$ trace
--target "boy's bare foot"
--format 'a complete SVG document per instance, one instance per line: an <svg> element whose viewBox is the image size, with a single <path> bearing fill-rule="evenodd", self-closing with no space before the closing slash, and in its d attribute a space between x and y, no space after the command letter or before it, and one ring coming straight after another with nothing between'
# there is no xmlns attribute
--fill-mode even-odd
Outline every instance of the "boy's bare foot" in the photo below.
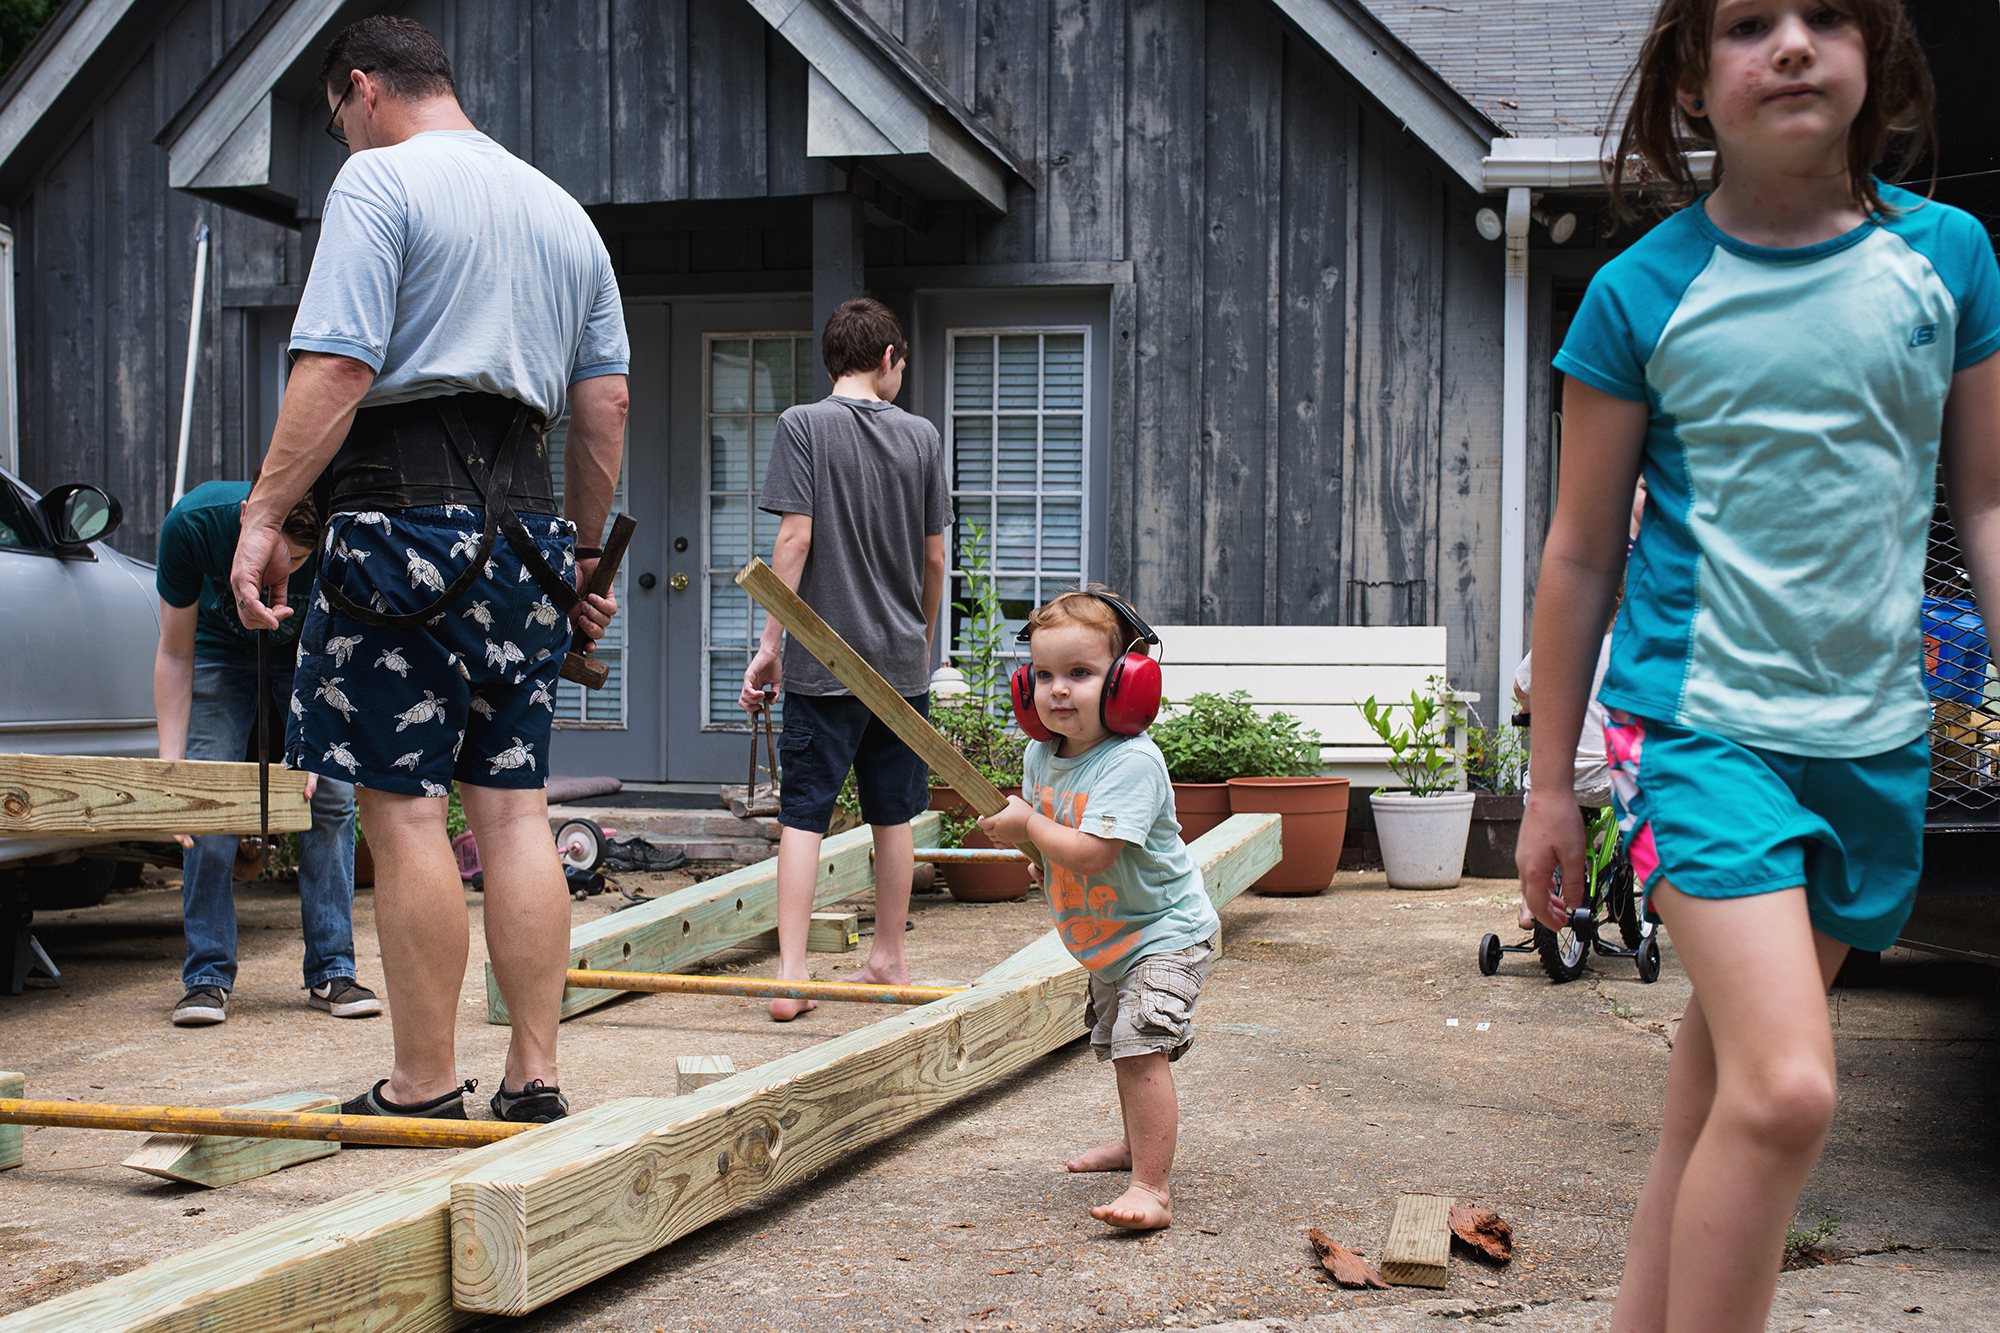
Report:
<svg viewBox="0 0 2000 1333"><path fill-rule="evenodd" d="M1067 1170L1074 1173L1125 1171L1131 1170L1131 1155L1128 1143L1122 1140L1087 1151L1067 1163Z"/></svg>
<svg viewBox="0 0 2000 1333"><path fill-rule="evenodd" d="M1135 1180L1126 1192L1110 1203L1091 1208L1090 1213L1093 1218L1114 1226L1135 1230L1162 1229L1171 1225L1172 1215L1169 1197Z"/></svg>
<svg viewBox="0 0 2000 1333"><path fill-rule="evenodd" d="M772 1020L779 1022L788 1022L817 1008L819 1002L812 1000L800 1000L780 997L772 999L769 1006L769 1013Z"/></svg>
<svg viewBox="0 0 2000 1333"><path fill-rule="evenodd" d="M843 978L843 982L850 983L904 986L911 985L911 976L906 967L878 968L872 961L861 969Z"/></svg>

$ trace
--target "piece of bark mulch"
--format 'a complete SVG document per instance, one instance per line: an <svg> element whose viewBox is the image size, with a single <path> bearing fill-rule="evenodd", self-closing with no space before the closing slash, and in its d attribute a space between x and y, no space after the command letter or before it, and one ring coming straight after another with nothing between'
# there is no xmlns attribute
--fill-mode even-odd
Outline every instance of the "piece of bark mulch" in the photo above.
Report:
<svg viewBox="0 0 2000 1333"><path fill-rule="evenodd" d="M1450 1211L1449 1224L1456 1239L1482 1257L1504 1265L1511 1259L1513 1240L1510 1225L1491 1210L1477 1205L1454 1206Z"/></svg>
<svg viewBox="0 0 2000 1333"><path fill-rule="evenodd" d="M1362 1257L1340 1245L1317 1228L1308 1230L1308 1238L1320 1258L1322 1265L1339 1285L1350 1288L1369 1288L1387 1290L1388 1286Z"/></svg>

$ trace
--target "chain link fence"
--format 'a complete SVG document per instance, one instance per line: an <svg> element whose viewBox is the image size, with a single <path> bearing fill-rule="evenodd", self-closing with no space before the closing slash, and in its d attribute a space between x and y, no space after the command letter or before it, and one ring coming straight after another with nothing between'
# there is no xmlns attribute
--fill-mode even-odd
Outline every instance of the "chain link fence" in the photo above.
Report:
<svg viewBox="0 0 2000 1333"><path fill-rule="evenodd" d="M1990 664L1987 640L1974 599L1969 572L1947 510L1944 488L1940 481L1930 533L1922 609L1925 670L1932 701L1932 773L1928 819L1932 823L1976 823L2000 826L2000 678Z"/></svg>

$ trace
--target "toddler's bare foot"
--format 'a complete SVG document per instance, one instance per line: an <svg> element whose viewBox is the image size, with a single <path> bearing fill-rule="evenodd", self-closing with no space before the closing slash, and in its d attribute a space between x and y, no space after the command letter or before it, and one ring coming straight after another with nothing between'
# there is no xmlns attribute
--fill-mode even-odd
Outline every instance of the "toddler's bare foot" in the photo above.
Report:
<svg viewBox="0 0 2000 1333"><path fill-rule="evenodd" d="M1535 921L1527 906L1524 902L1520 907L1517 917L1517 928L1525 932L1532 931Z"/></svg>
<svg viewBox="0 0 2000 1333"><path fill-rule="evenodd" d="M1089 1210L1093 1218L1114 1226L1135 1230L1162 1229L1171 1225L1172 1215L1169 1198L1165 1194L1135 1181L1127 1191L1109 1204L1094 1207Z"/></svg>
<svg viewBox="0 0 2000 1333"><path fill-rule="evenodd" d="M911 976L906 967L880 967L872 961L865 966L841 980L848 983L906 986L911 984Z"/></svg>
<svg viewBox="0 0 2000 1333"><path fill-rule="evenodd" d="M778 1022L788 1022L819 1007L817 1001L809 1000L799 1000L781 997L772 999L769 1006L769 1013L772 1020Z"/></svg>
<svg viewBox="0 0 2000 1333"><path fill-rule="evenodd" d="M1131 1170L1131 1155L1128 1143L1122 1139L1085 1152L1067 1163L1067 1169L1073 1173L1127 1171Z"/></svg>

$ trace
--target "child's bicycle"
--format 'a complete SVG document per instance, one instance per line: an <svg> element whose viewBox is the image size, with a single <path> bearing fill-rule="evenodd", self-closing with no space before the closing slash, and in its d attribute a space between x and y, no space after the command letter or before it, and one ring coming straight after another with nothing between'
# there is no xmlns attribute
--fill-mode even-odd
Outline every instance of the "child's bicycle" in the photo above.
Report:
<svg viewBox="0 0 2000 1333"><path fill-rule="evenodd" d="M1515 945L1503 945L1498 935L1490 932L1481 939L1477 959L1482 976L1496 973L1504 953L1539 953L1544 971L1557 984L1578 979L1592 950L1606 957L1633 957L1640 981L1650 984L1658 978L1661 957L1654 926L1643 920L1630 862L1620 838L1614 811L1608 808L1601 810L1592 827L1589 863L1591 879L1582 904L1571 912L1568 925L1554 932L1537 921L1531 939ZM1624 947L1607 943L1600 931L1615 922Z"/></svg>

